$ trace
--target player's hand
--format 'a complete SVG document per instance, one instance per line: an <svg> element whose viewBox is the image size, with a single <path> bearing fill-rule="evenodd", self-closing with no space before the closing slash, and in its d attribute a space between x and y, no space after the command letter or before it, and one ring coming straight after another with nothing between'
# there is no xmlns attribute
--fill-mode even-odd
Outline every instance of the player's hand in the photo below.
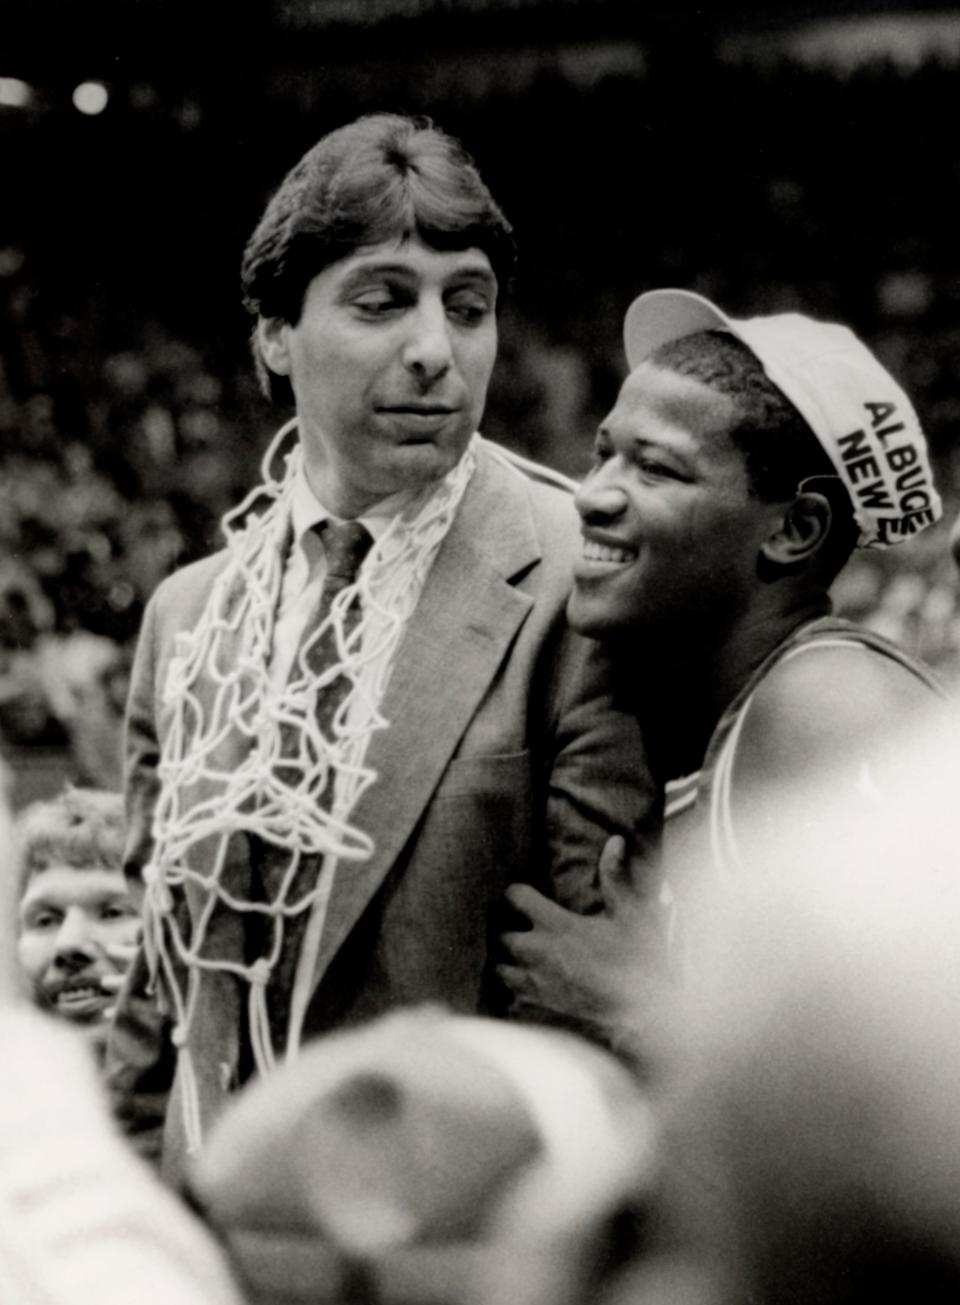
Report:
<svg viewBox="0 0 960 1305"><path fill-rule="evenodd" d="M640 1029L646 1004L661 981L663 948L658 909L653 901L639 891L634 881L623 837L610 837L599 860L599 880L604 906L600 913L585 916L568 910L527 884L513 884L505 893L517 925L500 935L504 958L496 970L514 998L514 1016L581 1027L614 1041L618 1030Z"/></svg>

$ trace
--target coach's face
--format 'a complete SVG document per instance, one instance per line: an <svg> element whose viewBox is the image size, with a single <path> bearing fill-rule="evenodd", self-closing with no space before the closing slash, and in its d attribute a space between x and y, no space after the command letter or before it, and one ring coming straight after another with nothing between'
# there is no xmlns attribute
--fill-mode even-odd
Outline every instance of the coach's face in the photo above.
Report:
<svg viewBox="0 0 960 1305"><path fill-rule="evenodd" d="M324 269L308 284L300 319L295 326L277 319L260 319L259 343L268 368L291 379L308 479L323 504L335 515L354 518L398 491L415 490L441 478L457 463L480 420L497 347L496 308L497 282L486 254L476 248L439 252L412 238L364 248Z"/></svg>

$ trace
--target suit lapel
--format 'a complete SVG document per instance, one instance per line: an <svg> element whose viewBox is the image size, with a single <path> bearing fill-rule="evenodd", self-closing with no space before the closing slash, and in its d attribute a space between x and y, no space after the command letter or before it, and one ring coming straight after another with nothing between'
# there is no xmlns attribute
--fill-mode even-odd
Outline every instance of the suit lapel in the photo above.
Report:
<svg viewBox="0 0 960 1305"><path fill-rule="evenodd" d="M436 558L396 655L382 709L389 726L372 737L366 761L379 776L357 805L350 821L371 835L376 847L370 861L338 866L316 966L316 984L399 855L423 813L457 745L533 602L511 582L539 560L540 548L522 480L481 445L478 466L454 522Z"/></svg>

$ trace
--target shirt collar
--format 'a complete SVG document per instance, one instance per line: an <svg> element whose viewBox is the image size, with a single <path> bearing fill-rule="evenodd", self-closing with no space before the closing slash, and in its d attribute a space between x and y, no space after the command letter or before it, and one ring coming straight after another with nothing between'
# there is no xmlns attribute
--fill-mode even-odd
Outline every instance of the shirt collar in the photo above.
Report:
<svg viewBox="0 0 960 1305"><path fill-rule="evenodd" d="M304 536L318 525L329 520L339 520L325 508L312 490L301 461L296 473L291 500L291 519L294 541L301 546ZM375 541L384 533L392 520L402 510L409 498L407 493L392 495L375 506L372 511L355 519L365 526Z"/></svg>
<svg viewBox="0 0 960 1305"><path fill-rule="evenodd" d="M318 525L329 520L343 520L336 517L321 503L308 482L304 462L301 456L296 471L291 502L291 521L295 545L302 548L304 536ZM391 524L407 507L421 496L425 497L439 487L435 484L395 492L376 503L369 512L356 518L368 530L374 541L378 540ZM462 456L466 457L469 450L465 449Z"/></svg>

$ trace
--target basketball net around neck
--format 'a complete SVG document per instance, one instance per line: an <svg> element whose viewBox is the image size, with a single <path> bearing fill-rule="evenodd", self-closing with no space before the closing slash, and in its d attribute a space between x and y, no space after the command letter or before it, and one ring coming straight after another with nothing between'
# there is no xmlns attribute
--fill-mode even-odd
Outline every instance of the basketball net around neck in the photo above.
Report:
<svg viewBox="0 0 960 1305"><path fill-rule="evenodd" d="M188 1148L195 1152L201 1141L199 1095L190 1037L204 975L219 972L246 986L249 1041L256 1069L263 1075L275 1066L278 1050L272 1043L265 991L283 946L284 922L292 916L325 908L338 866L368 860L375 847L369 835L350 821L358 800L377 778L364 760L371 734L389 725L379 710L396 648L476 466L477 435L451 472L396 516L371 549L356 580L341 591L309 640L302 643L286 685L271 686L269 669L273 630L291 534L291 501L302 458L299 442L281 459L281 448L296 427L295 418L277 432L262 461L262 482L222 521L229 557L193 630L179 635L159 706L166 724L158 765L159 791L154 814L152 858L146 867L145 946L154 982L160 977L172 1008ZM231 838L254 837L289 852L289 865L274 899L265 902L251 893L247 860L230 856ZM242 946L221 943L223 914L266 917L273 927L270 953L246 964ZM312 968L298 964L285 1052L296 1055ZM329 631L334 635L339 661L317 677L306 671L305 653ZM343 675L349 684L326 735L318 724L317 695ZM291 889L303 856L317 857L319 869L308 890L293 898ZM360 620L344 621L349 607L359 598ZM286 742L281 763L281 722Z"/></svg>

